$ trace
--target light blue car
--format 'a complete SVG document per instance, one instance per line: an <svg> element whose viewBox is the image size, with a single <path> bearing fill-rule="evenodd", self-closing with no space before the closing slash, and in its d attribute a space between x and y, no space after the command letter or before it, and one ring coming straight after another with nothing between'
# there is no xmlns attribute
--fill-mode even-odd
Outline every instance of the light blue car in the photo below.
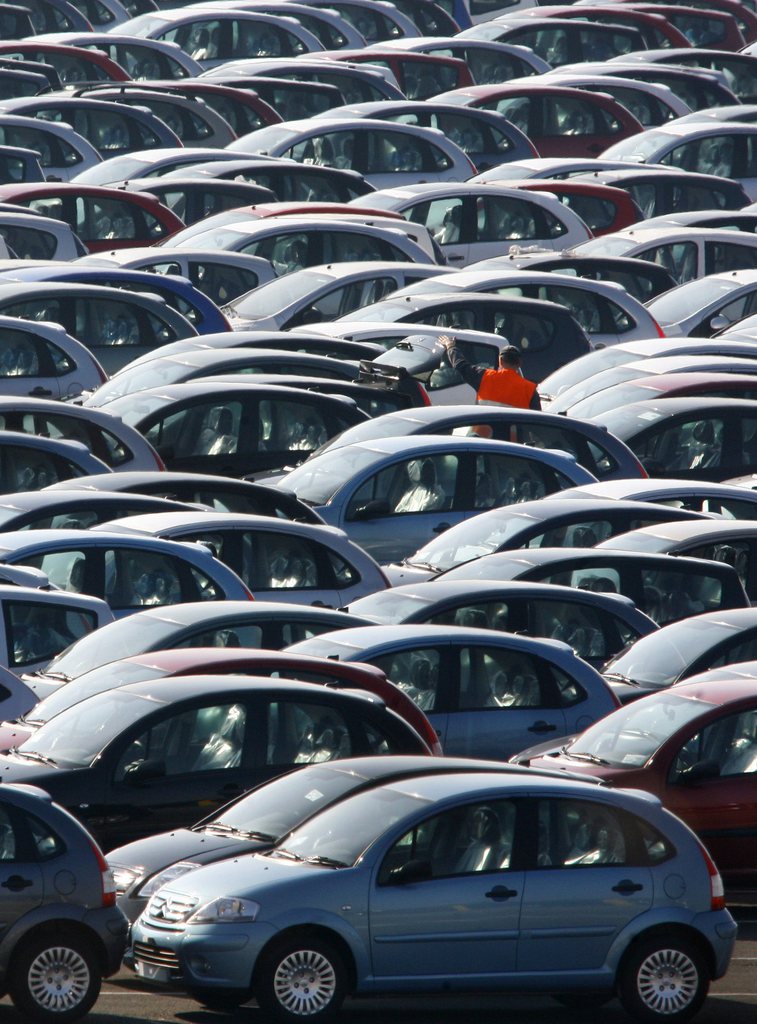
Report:
<svg viewBox="0 0 757 1024"><path fill-rule="evenodd" d="M381 563L397 561L416 551L434 535L486 509L534 499L575 485L596 481L595 477L564 452L533 448L529 446L474 437L417 435L376 439L324 451L277 480L280 486L315 508L326 524L344 529L348 536Z"/></svg>
<svg viewBox="0 0 757 1024"><path fill-rule="evenodd" d="M702 1005L711 980L726 973L737 927L725 906L722 882L714 863L691 831L652 796L594 786L533 771L533 775L444 774L385 784L348 798L308 820L269 853L191 870L157 891L134 926L127 962L143 980L182 986L205 1005L230 1009L254 997L265 1011L282 1024L331 1021L347 995L523 990L598 1003L618 994L627 1012L645 1023L688 1020Z"/></svg>

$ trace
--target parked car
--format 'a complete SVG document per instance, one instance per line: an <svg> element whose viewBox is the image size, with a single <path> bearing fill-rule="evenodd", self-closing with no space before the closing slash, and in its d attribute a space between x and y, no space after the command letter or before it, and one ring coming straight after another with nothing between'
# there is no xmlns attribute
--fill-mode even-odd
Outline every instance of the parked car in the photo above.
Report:
<svg viewBox="0 0 757 1024"><path fill-rule="evenodd" d="M511 12L521 20L529 17L544 18L557 17L562 19L575 18L598 24L629 25L639 30L642 36L644 48L661 47L686 47L690 45L688 37L676 23L676 18L665 18L666 8L662 8L661 13L649 7L645 9L640 5L613 4L605 5L592 0L587 1L576 5L550 4L547 11L541 12L537 7ZM694 19L694 24L706 18L703 12L698 11ZM693 27L689 22L684 22L683 27L688 28ZM677 12L682 22L683 12ZM727 15L723 15L723 20L728 23Z"/></svg>
<svg viewBox="0 0 757 1024"><path fill-rule="evenodd" d="M133 178L160 177L174 170L179 170L185 174L189 165L229 159L226 152L213 148L201 149L181 146L149 150L111 157L101 162L102 166L93 167L74 176L77 183L97 186L116 184L122 185Z"/></svg>
<svg viewBox="0 0 757 1024"><path fill-rule="evenodd" d="M410 37L387 40L380 45L407 51L448 54L466 62L476 83L480 84L495 83L517 78L543 74L549 70L548 64L527 48L505 43L461 38L457 35L441 36L428 34L419 38Z"/></svg>
<svg viewBox="0 0 757 1024"><path fill-rule="evenodd" d="M676 282L670 273L662 266L626 257L592 257L585 254L578 254L571 249L556 252L543 250L513 252L479 263L479 269L493 269L509 267L561 273L571 276L600 281L611 281L622 286L629 294L644 303L675 286ZM578 187L581 183L568 179L566 184ZM525 180L520 187L529 183ZM536 183L542 184L541 178Z"/></svg>
<svg viewBox="0 0 757 1024"><path fill-rule="evenodd" d="M76 814L107 850L165 829L192 825L200 804L211 811L250 787L311 761L380 753L423 754L429 749L410 724L369 693L334 689L309 682L236 676L194 675L133 684L97 694L52 718L14 752L0 757L4 779L41 785ZM275 720L275 739L268 743L268 732ZM113 810L105 820L101 812L105 805Z"/></svg>
<svg viewBox="0 0 757 1024"><path fill-rule="evenodd" d="M461 184L419 184L393 189L388 188L354 200L350 206L384 209L400 213L408 220L425 226L439 246L448 264L462 266L494 256L515 245L535 245L551 249L570 248L590 238L590 232L580 217L550 195L526 194L518 188L492 184L482 185L474 180Z"/></svg>
<svg viewBox="0 0 757 1024"><path fill-rule="evenodd" d="M246 382L255 378L238 375L239 382L198 381L160 386L108 402L107 410L143 434L158 452L168 468L176 471L205 472L238 477L297 464L328 439L365 418L365 414L348 398L284 388L280 385L258 385Z"/></svg>
<svg viewBox="0 0 757 1024"><path fill-rule="evenodd" d="M667 333L698 337L707 337L726 328L757 311L757 269L748 269L710 274L706 277L683 285L667 296L661 296L649 303L650 312L657 317Z"/></svg>
<svg viewBox="0 0 757 1024"><path fill-rule="evenodd" d="M556 639L567 643L577 655L599 670L605 662L637 639L657 629L654 621L639 611L628 598L542 583L479 581L466 583L464 587L453 581L435 581L423 583L411 583L373 594L350 604L350 613L373 619L380 624L426 624L452 626L472 626L523 635Z"/></svg>
<svg viewBox="0 0 757 1024"><path fill-rule="evenodd" d="M595 484L583 485L560 493L566 498L592 498L627 501L649 501L659 504L669 504L676 508L685 508L714 514L728 520L755 519L757 515L757 495L744 494L744 489L733 484L699 481L695 483L687 479L637 479L629 478L622 480L608 480Z"/></svg>
<svg viewBox="0 0 757 1024"><path fill-rule="evenodd" d="M176 676L241 674L289 679L296 679L337 688L364 690L382 699L388 707L410 723L436 756L442 753L438 736L426 717L410 697L388 680L383 672L373 666L288 654L278 650L244 647L180 647L145 653L109 662L58 686L40 701L34 702L35 694L29 688L28 693L32 701L29 710L14 721L5 721L0 732L0 749L5 752L20 744L55 715L88 697L127 684ZM368 620L339 612L329 615L317 609L309 618L295 616L293 632L303 637L343 627L350 628L358 622L368 625ZM274 603L259 602L252 620L248 618L248 627L254 623L269 636L275 634L277 622L283 635L282 609ZM20 690L25 684L15 681Z"/></svg>
<svg viewBox="0 0 757 1024"><path fill-rule="evenodd" d="M693 169L677 168L670 166L636 168L631 162L622 170L599 170L582 174L577 179L619 187L628 191L642 211L645 219L683 210L739 210L750 201L750 197L742 182L714 174L700 174Z"/></svg>
<svg viewBox="0 0 757 1024"><path fill-rule="evenodd" d="M15 204L7 203L0 214L0 245L3 257L12 257L19 267L24 260L72 260L87 253L85 247L67 223L40 215L34 216Z"/></svg>
<svg viewBox="0 0 757 1024"><path fill-rule="evenodd" d="M696 832L716 860L728 884L751 883L754 873L753 840L749 834L752 806L747 796L753 784L749 768L755 752L750 727L755 715L754 682L734 679L707 683L686 683L641 698L623 707L573 740L560 755L528 759L536 767L544 764L553 769L562 767L598 778L614 786L631 787L653 793ZM678 630L684 626L686 641L695 643L709 632L700 626L701 618L668 628Z"/></svg>
<svg viewBox="0 0 757 1024"><path fill-rule="evenodd" d="M185 512L158 512L132 516L92 527L92 532L135 534L197 544L208 548L218 560L231 569L257 598L268 596L279 601L338 608L388 585L385 575L371 557L358 545L350 542L344 533L323 526L243 513L220 513L200 510Z"/></svg>
<svg viewBox="0 0 757 1024"><path fill-rule="evenodd" d="M506 407L469 405L436 405L391 413L347 429L329 442L320 451L384 437L404 437L424 434L489 437L495 440L521 443L537 449L544 448L565 451L599 480L638 478L643 471L636 458L607 431L599 429L589 421L559 418L549 413Z"/></svg>
<svg viewBox="0 0 757 1024"><path fill-rule="evenodd" d="M493 166L498 166L512 159L521 159L538 155L536 148L524 133L501 115L494 112L476 109L459 109L456 105L442 103L435 100L379 101L334 108L316 117L364 117L398 123L415 124L440 130L466 154L479 172Z"/></svg>
<svg viewBox="0 0 757 1024"><path fill-rule="evenodd" d="M256 81L258 77L277 80L290 79L303 83L336 87L337 93L329 93L326 102L330 105L386 99L404 99L403 94L392 72L379 66L320 60L317 54L294 57L257 58L229 61L204 73L207 77L224 81L243 80L245 86L257 89ZM291 105L294 101L291 91L283 94L279 86L265 87L261 84L261 95L276 108L284 120L291 120ZM309 116L325 109L323 93L317 89L311 95L311 100L298 103L297 117ZM303 93L301 87L296 94L302 100ZM332 102L338 93L340 103ZM333 3L325 5L335 10ZM390 9L383 9L382 15Z"/></svg>
<svg viewBox="0 0 757 1024"><path fill-rule="evenodd" d="M191 225L207 217L226 210L262 202L276 201L273 191L252 183L202 178L192 175L191 164L184 176L175 175L167 176L168 181L158 177L129 180L129 190L138 193L150 193L182 220L182 227Z"/></svg>
<svg viewBox="0 0 757 1024"><path fill-rule="evenodd" d="M366 64L370 67L376 66L389 69L401 90L409 100L420 101L432 99L443 90L473 84L473 78L465 61L450 54L433 54L399 50L376 42L368 46L354 50L327 50L322 56L334 60L347 61L359 65Z"/></svg>
<svg viewBox="0 0 757 1024"><path fill-rule="evenodd" d="M0 180L10 183L15 182L41 182L46 179L39 162L40 154L35 150L12 146L0 146ZM4 79L10 74L15 74L2 67L0 61L0 72Z"/></svg>
<svg viewBox="0 0 757 1024"><path fill-rule="evenodd" d="M571 62L592 61L606 61L618 55L623 55L644 48L643 34L633 26L612 24L606 25L568 19L550 18L536 24L532 18L516 12L483 24L478 24L460 33L461 38L499 41L528 47L554 68Z"/></svg>
<svg viewBox="0 0 757 1024"><path fill-rule="evenodd" d="M33 321L39 320L54 321L89 348L100 364L109 372L119 369L133 358L166 342L198 334L197 330L187 319L156 296L97 285L68 283L16 282L0 283L0 314Z"/></svg>
<svg viewBox="0 0 757 1024"><path fill-rule="evenodd" d="M110 472L109 466L89 452L84 444L73 440L55 439L7 430L0 430L0 493L37 490L51 483L86 474Z"/></svg>
<svg viewBox="0 0 757 1024"><path fill-rule="evenodd" d="M14 58L52 66L62 84L68 86L83 82L110 81L126 81L130 75L119 64L104 53L76 46L50 42L37 36L33 36L28 39L19 41L7 40L0 42L0 58L10 55Z"/></svg>
<svg viewBox="0 0 757 1024"><path fill-rule="evenodd" d="M216 305L221 306L258 285L273 279L276 275L270 262L260 257L228 252L224 250L182 248L168 253L161 248L138 248L119 249L80 258L82 266L102 266L149 271L167 276L187 278L197 290L202 292ZM199 185L204 186L200 178Z"/></svg>
<svg viewBox="0 0 757 1024"><path fill-rule="evenodd" d="M528 137L541 157L589 157L598 155L620 139L625 139L644 131L643 126L628 109L609 95L563 85L558 77L553 81L540 76L502 84L470 86L439 94L436 98L438 102L466 105L492 110L503 115Z"/></svg>
<svg viewBox="0 0 757 1024"><path fill-rule="evenodd" d="M292 652L376 665L418 704L438 731L445 754L505 760L536 735L553 732L558 737L572 732L571 723L597 719L617 706L617 700L598 674L565 644L470 627L443 625L375 625L326 633L291 646Z"/></svg>
<svg viewBox="0 0 757 1024"><path fill-rule="evenodd" d="M510 550L546 547L594 548L602 541L648 526L703 518L702 513L651 503L613 500L609 501L564 498L548 501L525 501L509 507L493 507L453 526L440 537L431 540L397 564L388 567L388 575L393 583L409 583L432 579L439 573L490 554Z"/></svg>
<svg viewBox="0 0 757 1024"><path fill-rule="evenodd" d="M118 972L127 941L128 919L116 905L115 880L99 848L85 828L38 787L3 785L0 803L6 853L1 883L10 891L5 898L8 936L2 959L2 986L20 1013L29 1020L78 1020L90 1010L98 998L102 979ZM62 894L60 879L67 879L67 891ZM56 984L47 983L51 972Z"/></svg>
<svg viewBox="0 0 757 1024"><path fill-rule="evenodd" d="M597 415L596 421L614 433L630 447L651 475L666 477L686 476L694 480L721 481L757 469L757 456L753 452L752 436L757 428L757 422L753 417L754 404L751 400L689 397L632 403L626 407Z"/></svg>
<svg viewBox="0 0 757 1024"><path fill-rule="evenodd" d="M204 505L217 511L228 512L242 512L259 515L267 515L304 522L321 523L320 517L308 506L278 488L222 476L215 476L198 472L160 472L148 471L126 471L115 474L82 477L68 483L67 490L74 488L90 492L103 491L153 495L167 499ZM100 477L107 477L113 486L101 486ZM52 484L47 490L57 489L57 484Z"/></svg>
<svg viewBox="0 0 757 1024"><path fill-rule="evenodd" d="M62 76L65 83L72 83L77 87L105 82L128 80L181 79L200 74L202 70L201 66L177 45L164 41L139 38L124 32L123 24L107 31L92 31L85 33L55 32L47 36L47 46L55 46L64 50L84 50L90 53L103 52L109 64L115 64L123 74L93 74L89 69L85 73L76 68L68 72L64 61Z"/></svg>
<svg viewBox="0 0 757 1024"><path fill-rule="evenodd" d="M548 583L606 593L620 593L633 600L638 609L661 625L689 617L690 595L702 595L708 611L748 607L750 601L733 566L709 560L682 557L615 550L552 548L539 548L487 555L451 569L438 577L438 581L489 580L518 580Z"/></svg>
<svg viewBox="0 0 757 1024"><path fill-rule="evenodd" d="M75 398L85 390L96 388L107 379L105 371L86 346L69 335L60 324L48 322L32 322L19 318L0 315L0 392L5 396L52 398L56 399Z"/></svg>
<svg viewBox="0 0 757 1024"><path fill-rule="evenodd" d="M565 306L579 324L594 347L602 347L633 338L641 340L663 335L661 328L645 306L615 283L592 281L521 268L480 268L474 264L450 276L446 275L436 280L424 280L397 290L392 297L396 300L417 296L429 297L439 293L451 294L458 290L467 294L483 293L543 300Z"/></svg>
<svg viewBox="0 0 757 1024"><path fill-rule="evenodd" d="M600 257L604 255L626 256L660 264L668 270L679 285L698 279L741 269L754 269L757 265L757 235L726 228L695 227L691 225L648 227L643 223L600 239L593 239L579 246L577 251ZM673 326L671 333L689 333L685 330Z"/></svg>
<svg viewBox="0 0 757 1024"><path fill-rule="evenodd" d="M18 115L3 111L0 115L0 143L7 146L16 146L36 150L43 171L49 180L69 181L78 173L99 163L101 158L98 152L86 139L67 124L40 121L36 117ZM0 57L3 52L2 48L4 44L0 42Z"/></svg>
<svg viewBox="0 0 757 1024"><path fill-rule="evenodd" d="M598 395L576 405L574 412L591 417L595 406L601 410L635 402L689 396L716 397L757 400L757 377L750 373L694 372L688 373L667 373L652 375L606 388Z"/></svg>
<svg viewBox="0 0 757 1024"><path fill-rule="evenodd" d="M626 54L622 59L599 62L595 61L580 65L575 65L565 70L575 70L580 67L581 72L627 77L635 81L647 81L668 86L692 111L714 106L738 103L738 98L728 85L728 79L724 73L699 67L690 63L684 66L677 62L676 66L635 60L631 54ZM695 51L692 47L689 54Z"/></svg>
<svg viewBox="0 0 757 1024"><path fill-rule="evenodd" d="M0 186L0 201L13 203L31 210L44 212L47 217L67 222L89 253L129 246L148 245L184 227L185 222L152 196L139 192L79 184L46 182L38 183L7 184Z"/></svg>
<svg viewBox="0 0 757 1024"><path fill-rule="evenodd" d="M46 487L43 492L18 492L0 496L0 531L7 532L19 530L72 528L87 529L98 523L107 522L119 518L151 512L172 511L196 511L197 506L164 498L146 495L92 490L85 493L80 489L56 489L53 493Z"/></svg>
<svg viewBox="0 0 757 1024"><path fill-rule="evenodd" d="M621 230L643 219L642 211L630 195L624 190L610 186L568 179L560 180L549 179L532 181L526 180L517 184L521 190L529 192L548 192L557 196L561 203L578 214L595 237ZM503 176L507 170L503 165Z"/></svg>
<svg viewBox="0 0 757 1024"><path fill-rule="evenodd" d="M108 602L117 618L147 606L168 606L190 601L252 600L252 595L236 574L214 558L209 549L200 545L182 544L136 534L98 532L84 529L42 529L0 534L0 558L10 565L29 565L45 572L53 584L60 589L99 597Z"/></svg>
<svg viewBox="0 0 757 1024"><path fill-rule="evenodd" d="M631 112L646 129L689 114L691 108L666 84L660 84L649 81L631 80L620 74L614 75L608 74L598 75L595 70L581 71L581 64L558 67L550 72L550 78L559 76L559 81L568 86L581 88L596 92L605 92Z"/></svg>
<svg viewBox="0 0 757 1024"><path fill-rule="evenodd" d="M343 104L346 100L345 93L351 93L349 76L345 76L339 85L314 80L312 73L307 74L307 80L301 80L294 77L276 77L276 70L271 71L271 77L255 74L255 68L246 67L247 73L237 66L234 74L233 65L237 62L231 62L233 69L226 74L214 74L211 84L216 84L234 90L250 91L275 112L282 122L299 118L306 112L312 115ZM358 83L358 93L363 88L372 94L374 84L385 85L394 93L394 89L377 75L368 72L368 83L361 77ZM254 130L266 123L276 123L272 120L250 125L245 129L236 131L238 136ZM210 81L204 73L202 81ZM379 97L384 94L379 86ZM281 0L288 3L293 0Z"/></svg>
<svg viewBox="0 0 757 1024"><path fill-rule="evenodd" d="M491 506L493 501L503 505L523 501L596 478L565 454L476 437L419 436L388 437L332 449L314 457L281 478L280 485L314 507L327 524L340 527L355 542L383 563L406 557L428 539L429 532L441 532Z"/></svg>
<svg viewBox="0 0 757 1024"><path fill-rule="evenodd" d="M373 188L386 188L406 184L415 184L421 174L429 181L463 181L476 172L475 166L460 148L436 129L398 123L389 125L384 121L367 118L329 118L325 114L320 118L269 126L242 137L226 148L228 152L239 151L293 159L298 162L357 170Z"/></svg>
<svg viewBox="0 0 757 1024"><path fill-rule="evenodd" d="M747 46L729 48L740 52L729 52L719 49L696 46L683 51L674 49L662 50L648 50L642 59L638 53L628 56L633 60L665 65L670 64L699 68L722 75L729 88L740 102L747 103L754 102L757 98L757 91L754 84L754 42L750 42Z"/></svg>
<svg viewBox="0 0 757 1024"><path fill-rule="evenodd" d="M521 940L518 971L537 976L540 991L574 991L586 976L609 996L618 983L625 1006L640 1019L664 1019L641 979L652 975L659 962L685 970L688 984L663 1002L694 1013L706 995L708 978L725 972L736 932L721 895L722 884L714 864L685 826L651 802L635 795L534 776L529 777L444 776L373 788L338 803L296 829L276 851L241 862L231 879L228 864L211 865L178 879L154 896L134 931L129 960L141 974L166 983L182 970L182 984L200 1000L240 1004L254 994L277 1020L291 1019L291 1003L310 1018L317 1007L333 1019L347 993L371 989L365 939L347 926L346 911L326 911L341 901L346 874L353 882L351 901L366 912L371 934L392 939L373 960L371 972L382 992L440 991L442 977L453 976L458 990L474 989L476 971L488 972L496 989L522 988L525 975L515 971L515 941L507 942L504 965L501 939L491 944L487 928L471 946L471 958L459 956L460 935L468 934L470 913L460 908L480 905L481 882L512 885L518 873L523 900L505 904L501 923L523 927L543 918L545 901L549 901L550 969L546 967L541 940L533 950L527 938ZM241 899L240 910L258 920L236 926L256 938L237 954L224 953L224 980L211 985L188 968L185 952L191 943L212 960L214 980L218 961L208 947L218 933L215 921L203 926L196 940L192 915L232 891ZM608 881L629 877L644 880L644 896L620 907L615 901L601 917L607 926L598 940L579 925L581 940L568 946L561 936L566 921L574 922L588 902L596 909ZM616 851L614 866L608 851L584 851L579 899L565 898L575 867L561 837L563 824L574 837L579 824L588 832L590 823L603 823ZM532 831L521 817L529 808L546 822L541 847L517 859L519 839ZM663 869L625 854L651 832L666 854ZM694 883L684 900L665 894L661 881L674 866ZM316 994L294 987L289 971L304 961L315 962ZM668 921L686 921L712 956L701 957L698 944L669 936ZM177 908L171 931L159 926L159 914L169 905ZM422 982L409 977L421 948L425 950ZM610 954L611 942L620 933L639 937L635 947L620 941ZM323 923L318 938L304 938L313 918ZM382 810L391 801L396 816L391 825ZM648 930L661 921L666 939ZM539 867L539 853L553 865L549 871ZM267 939L257 939L265 914ZM558 896L566 916L553 909ZM157 967L156 951L169 966ZM383 924L384 913L391 917L391 926Z"/></svg>

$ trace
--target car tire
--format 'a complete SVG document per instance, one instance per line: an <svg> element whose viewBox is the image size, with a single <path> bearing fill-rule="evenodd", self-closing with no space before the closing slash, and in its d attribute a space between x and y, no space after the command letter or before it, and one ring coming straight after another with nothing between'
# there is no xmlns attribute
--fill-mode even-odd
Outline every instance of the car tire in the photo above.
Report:
<svg viewBox="0 0 757 1024"><path fill-rule="evenodd" d="M669 938L661 934L643 939L630 949L621 965L618 977L618 993L624 1009L638 1020L648 1023L665 1021L669 1024L678 1024L691 1018L700 1008L709 990L709 977L704 956L693 942L675 935Z"/></svg>
<svg viewBox="0 0 757 1024"><path fill-rule="evenodd" d="M8 976L8 990L14 1005L28 1019L46 1024L57 1022L61 1024L79 1019L89 1011L98 998L101 985L101 968L93 946L83 936L64 934L60 936L45 935L29 940L14 954Z"/></svg>
<svg viewBox="0 0 757 1024"><path fill-rule="evenodd" d="M251 993L238 990L190 989L188 995L206 1008L218 1012L232 1013L251 998Z"/></svg>
<svg viewBox="0 0 757 1024"><path fill-rule="evenodd" d="M257 977L256 996L261 1007L282 1024L304 1024L322 1024L333 1019L338 1013L346 993L346 971L342 958L336 948L323 938L300 934L277 946L265 956Z"/></svg>

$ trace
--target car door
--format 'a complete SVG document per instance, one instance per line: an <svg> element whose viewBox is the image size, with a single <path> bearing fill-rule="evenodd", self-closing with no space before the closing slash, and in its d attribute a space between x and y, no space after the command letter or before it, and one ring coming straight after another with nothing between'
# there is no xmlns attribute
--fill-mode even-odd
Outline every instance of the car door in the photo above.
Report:
<svg viewBox="0 0 757 1024"><path fill-rule="evenodd" d="M449 195L440 198L421 201L405 208L402 212L406 219L426 226L433 237L440 247L448 264L452 266L462 266L470 262L470 246L473 236L473 229L471 220L473 204L470 197Z"/></svg>
<svg viewBox="0 0 757 1024"><path fill-rule="evenodd" d="M96 611L60 602L53 603L23 599L23 595L15 599L11 597L4 601L2 610L6 649L4 653L3 663L16 672L30 673L42 668L56 655L99 626L98 617Z"/></svg>
<svg viewBox="0 0 757 1024"><path fill-rule="evenodd" d="M0 333L0 385L3 395L25 396L58 399L62 397L59 375L56 371L56 366L51 357L52 353L44 340L24 331L4 327ZM68 363L69 369L73 369L73 361L60 350L56 348L56 352ZM65 372L61 366L61 372Z"/></svg>
<svg viewBox="0 0 757 1024"><path fill-rule="evenodd" d="M437 644L433 646L423 646L421 640L417 646L395 651L386 655L369 656L365 660L383 670L388 679L411 698L430 720L444 750L449 720L449 709L456 684L457 669L448 644Z"/></svg>
<svg viewBox="0 0 757 1024"><path fill-rule="evenodd" d="M22 812L11 804L0 800L0 887L4 890L0 899L0 938L4 938L9 930L22 916L33 913L35 907L40 906L45 895L44 882L38 847L35 843L35 836L30 827L30 819ZM37 828L36 834L40 836L46 827L35 817ZM59 851L62 844L57 839Z"/></svg>
<svg viewBox="0 0 757 1024"><path fill-rule="evenodd" d="M647 825L609 805L591 800L544 796L530 804L532 816L528 823L537 840L536 864L531 864L524 879L518 948L518 971L572 970L599 971L606 960L615 938L637 917L652 906L654 892L648 852L660 839Z"/></svg>
<svg viewBox="0 0 757 1024"><path fill-rule="evenodd" d="M386 978L396 987L398 977L443 988L453 979L505 974L516 969L524 873L511 867L516 831L517 802L509 799L497 799L485 802L463 802L419 823L389 845L370 884L369 905L372 972L379 983Z"/></svg>
<svg viewBox="0 0 757 1024"><path fill-rule="evenodd" d="M181 707L169 706L154 714L146 725L128 730L112 742L102 756L102 770L106 775L105 807L109 820L105 825L110 848L156 832L187 826L260 781L253 769L248 751L249 736L260 713L256 706L241 699L209 695Z"/></svg>
<svg viewBox="0 0 757 1024"><path fill-rule="evenodd" d="M379 562L387 562L401 558L417 550L433 535L442 532L466 517L456 498L458 471L462 459L457 453L430 453L397 461L364 479L342 500L339 525L347 531L351 540L363 547Z"/></svg>
<svg viewBox="0 0 757 1024"><path fill-rule="evenodd" d="M563 95L543 95L542 136L533 141L542 156L581 157L594 157L618 140L623 127L613 114L591 100L565 94Z"/></svg>

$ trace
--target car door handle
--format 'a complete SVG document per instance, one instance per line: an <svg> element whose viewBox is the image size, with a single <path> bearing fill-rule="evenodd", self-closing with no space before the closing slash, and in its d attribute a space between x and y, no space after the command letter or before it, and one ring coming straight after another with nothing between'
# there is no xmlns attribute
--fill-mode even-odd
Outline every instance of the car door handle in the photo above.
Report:
<svg viewBox="0 0 757 1024"><path fill-rule="evenodd" d="M498 885L484 894L486 897L495 901L503 901L518 895L517 891L509 889L502 885Z"/></svg>
<svg viewBox="0 0 757 1024"><path fill-rule="evenodd" d="M26 879L17 874L11 876L6 880L0 884L5 888L13 892L18 892L33 885L33 881L30 879Z"/></svg>
<svg viewBox="0 0 757 1024"><path fill-rule="evenodd" d="M541 720L534 723L532 726L528 727L528 731L534 733L544 733L556 731L557 726Z"/></svg>
<svg viewBox="0 0 757 1024"><path fill-rule="evenodd" d="M438 534L444 532L449 529L451 524L447 523L441 523L432 529L432 533Z"/></svg>
<svg viewBox="0 0 757 1024"><path fill-rule="evenodd" d="M49 397L53 394L52 390L45 388L41 386L37 386L31 390L30 389L29 396L32 397Z"/></svg>
<svg viewBox="0 0 757 1024"><path fill-rule="evenodd" d="M624 879L616 885L612 887L614 891L624 894L630 894L634 892L641 891L644 887L642 884L634 882L628 879Z"/></svg>
<svg viewBox="0 0 757 1024"><path fill-rule="evenodd" d="M446 257L447 262L460 262L464 260L464 255L448 254Z"/></svg>

